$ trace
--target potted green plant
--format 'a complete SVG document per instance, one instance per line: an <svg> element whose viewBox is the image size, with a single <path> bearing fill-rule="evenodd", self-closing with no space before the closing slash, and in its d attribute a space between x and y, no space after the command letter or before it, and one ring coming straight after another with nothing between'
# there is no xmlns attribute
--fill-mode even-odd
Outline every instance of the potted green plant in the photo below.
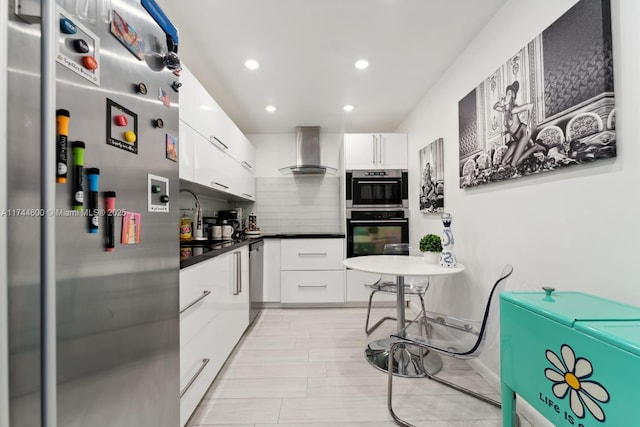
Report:
<svg viewBox="0 0 640 427"><path fill-rule="evenodd" d="M439 262L439 256L442 249L441 239L440 236L433 234L426 234L421 238L419 246L420 251L423 252L423 255L426 262L435 264Z"/></svg>

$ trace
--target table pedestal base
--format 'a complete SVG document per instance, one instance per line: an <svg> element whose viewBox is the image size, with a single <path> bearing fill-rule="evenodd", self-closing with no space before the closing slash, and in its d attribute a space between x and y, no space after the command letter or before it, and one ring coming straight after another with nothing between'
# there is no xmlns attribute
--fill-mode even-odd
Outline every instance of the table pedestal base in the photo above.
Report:
<svg viewBox="0 0 640 427"><path fill-rule="evenodd" d="M442 366L442 360L439 355L434 352L414 347L415 346L407 345L405 347L397 350L393 362L393 374L397 376L415 378L435 374L441 370ZM389 351L392 344L398 340L395 338L387 338L374 341L369 344L365 350L365 356L369 363L376 368L384 372L388 372Z"/></svg>

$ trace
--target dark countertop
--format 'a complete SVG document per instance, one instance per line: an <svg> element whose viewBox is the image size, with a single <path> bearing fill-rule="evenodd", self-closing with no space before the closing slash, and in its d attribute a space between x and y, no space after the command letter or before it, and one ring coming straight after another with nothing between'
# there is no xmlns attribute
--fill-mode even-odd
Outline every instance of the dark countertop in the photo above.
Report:
<svg viewBox="0 0 640 427"><path fill-rule="evenodd" d="M207 240L203 241L198 241L180 242L180 267L181 269L232 251L262 239L260 238L248 238L244 239L240 239L224 241Z"/></svg>
<svg viewBox="0 0 640 427"><path fill-rule="evenodd" d="M180 242L180 267L181 269L232 251L260 240L267 238L292 239L297 238L345 238L345 233L267 233L252 238L248 238L224 241L211 241L213 240L198 241Z"/></svg>
<svg viewBox="0 0 640 427"><path fill-rule="evenodd" d="M326 233L322 232L316 233L305 232L303 233L267 233L260 235L264 238L279 238L283 239L304 238L345 238L345 233Z"/></svg>

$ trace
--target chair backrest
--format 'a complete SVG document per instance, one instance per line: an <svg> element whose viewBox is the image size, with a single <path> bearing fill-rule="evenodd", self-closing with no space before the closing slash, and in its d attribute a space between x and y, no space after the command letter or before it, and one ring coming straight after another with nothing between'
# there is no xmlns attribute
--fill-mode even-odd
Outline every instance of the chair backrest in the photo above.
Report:
<svg viewBox="0 0 640 427"><path fill-rule="evenodd" d="M389 243L384 245L383 250L383 255L404 255L408 256L410 253L410 245L407 243Z"/></svg>
<svg viewBox="0 0 640 427"><path fill-rule="evenodd" d="M487 341L487 337L491 338L495 336L498 323L497 321L490 322L491 316L497 308L500 293L504 290L507 282L507 278L513 273L513 267L508 263L503 269L499 277L493 286L489 295L478 337L474 345L469 350L460 353L452 354L454 356L469 358L479 355Z"/></svg>

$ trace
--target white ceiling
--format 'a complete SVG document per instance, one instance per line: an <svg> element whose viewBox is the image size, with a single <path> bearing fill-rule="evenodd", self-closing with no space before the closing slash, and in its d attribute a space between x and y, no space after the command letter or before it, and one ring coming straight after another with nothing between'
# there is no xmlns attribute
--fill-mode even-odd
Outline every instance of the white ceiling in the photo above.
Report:
<svg viewBox="0 0 640 427"><path fill-rule="evenodd" d="M180 31L179 56L244 133L292 133L296 126L321 126L324 132L392 132L506 0L179 0L156 0ZM261 68L251 71L243 66L248 57L258 60ZM355 69L354 62L361 58L369 59L370 67L363 71ZM275 114L264 110L268 103L277 106ZM354 105L354 110L348 113L341 108L346 104Z"/></svg>

